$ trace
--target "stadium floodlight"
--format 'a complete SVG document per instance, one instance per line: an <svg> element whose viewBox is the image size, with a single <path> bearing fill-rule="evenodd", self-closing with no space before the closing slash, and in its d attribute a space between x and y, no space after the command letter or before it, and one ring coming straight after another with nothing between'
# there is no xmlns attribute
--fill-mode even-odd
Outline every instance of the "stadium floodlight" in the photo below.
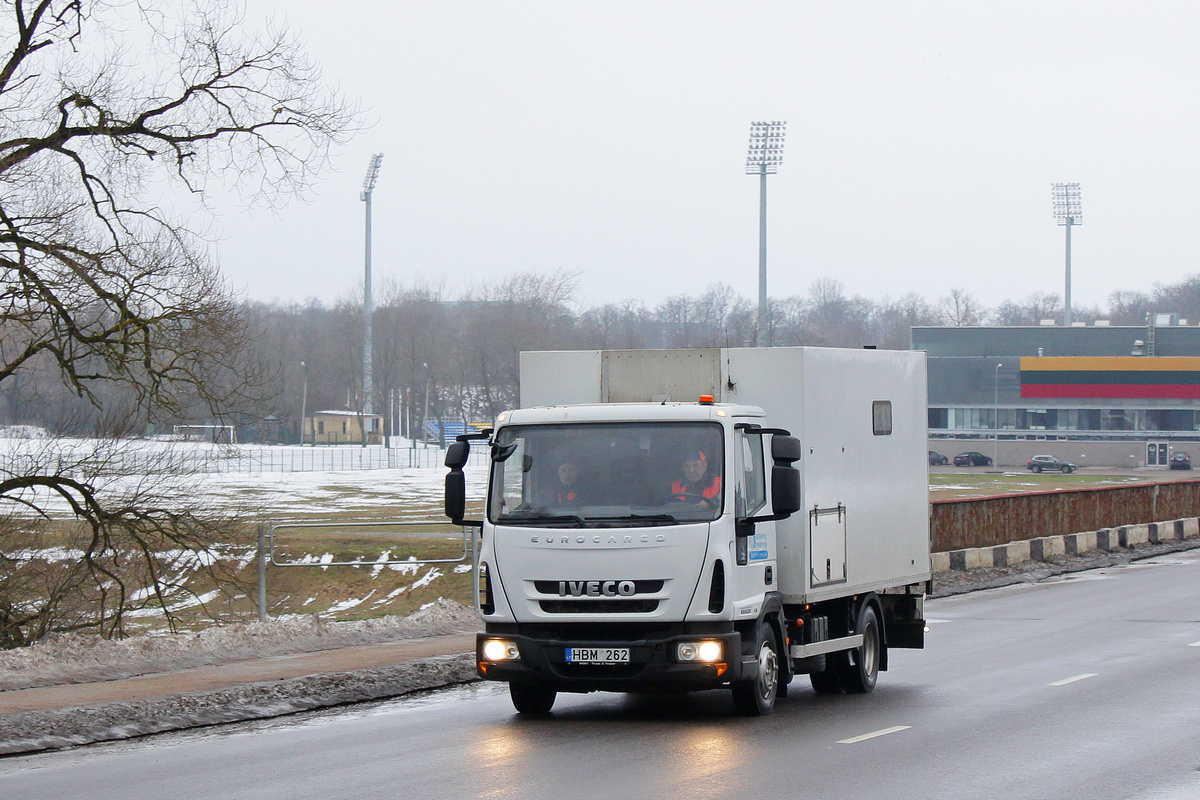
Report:
<svg viewBox="0 0 1200 800"><path fill-rule="evenodd" d="M1066 227L1065 263L1064 326L1068 327L1072 325L1071 284L1071 228L1082 223L1081 192L1080 183L1052 183L1052 199L1053 213L1058 225Z"/></svg>
<svg viewBox="0 0 1200 800"><path fill-rule="evenodd" d="M371 155L360 198L365 204L365 258L363 312L364 330L362 364L362 413L372 415L372 320L373 312L372 291L371 238L371 204L372 196L377 180L383 153ZM363 442L367 440L364 419Z"/></svg>
<svg viewBox="0 0 1200 800"><path fill-rule="evenodd" d="M759 264L759 289L758 316L755 334L755 346L762 346L765 342L765 333L767 325L766 221L766 175L775 174L782 161L786 130L786 121L751 122L746 168L746 174L760 175Z"/></svg>

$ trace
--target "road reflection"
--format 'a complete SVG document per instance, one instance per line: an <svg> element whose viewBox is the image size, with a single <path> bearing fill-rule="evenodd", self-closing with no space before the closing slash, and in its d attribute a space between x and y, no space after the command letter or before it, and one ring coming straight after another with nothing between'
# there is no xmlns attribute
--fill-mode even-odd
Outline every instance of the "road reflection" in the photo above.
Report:
<svg viewBox="0 0 1200 800"><path fill-rule="evenodd" d="M687 795L696 798L724 796L720 783L712 777L744 767L751 751L747 733L766 720L743 720L735 715L727 691L690 694L628 695L598 693L584 696L560 695L553 714L543 718L524 718L514 713L483 726L471 741L477 785L472 788L479 797L496 798L626 797L626 787L637 786L646 797Z"/></svg>

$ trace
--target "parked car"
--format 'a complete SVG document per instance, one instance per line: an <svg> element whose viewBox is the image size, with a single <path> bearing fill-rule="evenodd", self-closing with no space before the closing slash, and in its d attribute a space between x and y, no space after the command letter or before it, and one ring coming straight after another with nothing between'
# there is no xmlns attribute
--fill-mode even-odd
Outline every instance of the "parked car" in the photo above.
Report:
<svg viewBox="0 0 1200 800"><path fill-rule="evenodd" d="M949 465L949 458L934 451L928 451L928 464L932 466Z"/></svg>
<svg viewBox="0 0 1200 800"><path fill-rule="evenodd" d="M1035 455L1027 461L1027 468L1035 473L1040 473L1044 471L1058 471L1068 474L1076 470L1078 465L1059 459L1051 455Z"/></svg>
<svg viewBox="0 0 1200 800"><path fill-rule="evenodd" d="M991 466L993 462L991 458L975 451L971 451L958 454L954 457L953 462L955 466Z"/></svg>
<svg viewBox="0 0 1200 800"><path fill-rule="evenodd" d="M1190 455L1186 452L1179 451L1174 453L1171 457L1169 464L1169 468L1173 470L1192 470Z"/></svg>

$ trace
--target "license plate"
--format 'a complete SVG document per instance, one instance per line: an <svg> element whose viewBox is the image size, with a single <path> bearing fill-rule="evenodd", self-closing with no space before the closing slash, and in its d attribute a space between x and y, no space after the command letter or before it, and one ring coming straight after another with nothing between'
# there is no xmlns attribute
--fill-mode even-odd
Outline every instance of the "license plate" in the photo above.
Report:
<svg viewBox="0 0 1200 800"><path fill-rule="evenodd" d="M629 648L602 648L566 648L565 657L567 663L580 664L625 664L630 662Z"/></svg>

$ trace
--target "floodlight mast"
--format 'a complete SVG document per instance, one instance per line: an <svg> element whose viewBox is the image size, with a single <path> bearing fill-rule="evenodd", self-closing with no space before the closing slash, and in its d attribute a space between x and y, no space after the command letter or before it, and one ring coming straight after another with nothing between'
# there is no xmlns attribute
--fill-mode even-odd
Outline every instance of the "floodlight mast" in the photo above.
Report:
<svg viewBox="0 0 1200 800"><path fill-rule="evenodd" d="M758 347L770 344L766 335L768 321L766 255L766 178L768 174L775 174L781 161L786 133L786 121L751 122L746 169L746 174L760 175L759 264L759 289L757 322L755 330L754 345Z"/></svg>
<svg viewBox="0 0 1200 800"><path fill-rule="evenodd" d="M1069 327L1073 324L1071 296L1071 228L1082 223L1081 192L1079 183L1052 183L1052 199L1053 211L1057 224L1066 228L1065 263L1064 326Z"/></svg>
<svg viewBox="0 0 1200 800"><path fill-rule="evenodd" d="M372 295L371 230L371 210L372 194L376 184L383 153L372 155L364 180L360 198L365 204L365 262L364 277L363 322L364 336L363 340L362 381L362 410L364 414L373 414L372 395L372 327L373 305ZM364 429L363 434L364 444L367 437ZM365 419L362 424L366 425Z"/></svg>

